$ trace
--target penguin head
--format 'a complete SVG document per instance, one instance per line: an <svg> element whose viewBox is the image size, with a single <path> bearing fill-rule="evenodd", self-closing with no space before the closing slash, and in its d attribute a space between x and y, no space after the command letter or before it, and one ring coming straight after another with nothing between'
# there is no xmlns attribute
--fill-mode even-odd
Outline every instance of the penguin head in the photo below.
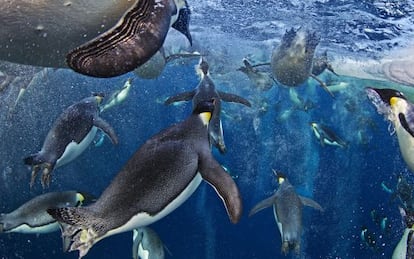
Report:
<svg viewBox="0 0 414 259"><path fill-rule="evenodd" d="M309 125L314 129L316 129L318 125L316 122L310 122Z"/></svg>
<svg viewBox="0 0 414 259"><path fill-rule="evenodd" d="M93 94L92 92L92 96L96 98L95 99L98 104L98 105L102 103L104 97L104 93L98 93L94 92Z"/></svg>
<svg viewBox="0 0 414 259"><path fill-rule="evenodd" d="M395 121L395 116L393 116L392 105L394 110L401 102L406 102L405 96L400 92L393 89L382 89L367 87L365 90L368 98L374 105L376 108L378 113L384 115L388 120Z"/></svg>
<svg viewBox="0 0 414 259"><path fill-rule="evenodd" d="M84 192L77 192L76 194L77 206L82 206L89 203L94 202L96 201L96 197L88 193Z"/></svg>
<svg viewBox="0 0 414 259"><path fill-rule="evenodd" d="M277 178L277 180L279 184L280 185L285 182L286 178L287 177L283 174L285 173L279 172L275 171L277 170L272 169L272 170L274 174Z"/></svg>
<svg viewBox="0 0 414 259"><path fill-rule="evenodd" d="M209 65L205 59L201 56L199 63L196 66L196 73L202 78L207 75L209 75Z"/></svg>
<svg viewBox="0 0 414 259"><path fill-rule="evenodd" d="M216 103L216 99L214 98L208 101L203 101L198 103L192 113L198 115L201 119L204 125L208 125L212 116L213 112L215 108Z"/></svg>
<svg viewBox="0 0 414 259"><path fill-rule="evenodd" d="M78 192L77 194L76 192L76 197L77 203L80 205L78 206L82 205L85 199L85 198L82 194Z"/></svg>
<svg viewBox="0 0 414 259"><path fill-rule="evenodd" d="M394 97L401 98L406 100L404 94L396 90L387 88L381 89L369 87L368 86L365 90L369 99L372 101L381 101L386 104L391 105L391 99Z"/></svg>

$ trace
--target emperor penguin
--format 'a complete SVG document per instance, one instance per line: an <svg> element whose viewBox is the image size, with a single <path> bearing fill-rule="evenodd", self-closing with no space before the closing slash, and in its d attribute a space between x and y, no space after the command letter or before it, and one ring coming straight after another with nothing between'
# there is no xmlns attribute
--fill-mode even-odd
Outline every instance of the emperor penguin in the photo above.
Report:
<svg viewBox="0 0 414 259"><path fill-rule="evenodd" d="M140 227L133 230L133 248L132 246L133 259L164 259L165 255L164 246L160 238L156 232L152 229L148 227Z"/></svg>
<svg viewBox="0 0 414 259"><path fill-rule="evenodd" d="M414 215L412 211L407 211L399 206L399 210L405 224L405 229L401 238L394 250L392 255L392 259L409 259L414 258Z"/></svg>
<svg viewBox="0 0 414 259"><path fill-rule="evenodd" d="M141 78L146 79L155 79L159 77L162 73L167 64L172 61L184 58L193 58L202 56L197 52L187 53L189 52L182 52L170 55L166 55L164 47L161 47L159 51L155 54L145 63L141 66L134 70L134 74Z"/></svg>
<svg viewBox="0 0 414 259"><path fill-rule="evenodd" d="M132 78L128 78L125 82L122 88L117 90L113 92L108 100L105 104L101 106L100 111L101 113L108 109L113 107L114 106L118 105L124 101L127 97L132 87Z"/></svg>
<svg viewBox="0 0 414 259"><path fill-rule="evenodd" d="M247 75L247 76L252 83L253 83L256 88L262 91L267 91L271 89L275 82L273 78L268 73L260 71L253 66L245 57L243 60L244 67L237 68L239 72L240 71Z"/></svg>
<svg viewBox="0 0 414 259"><path fill-rule="evenodd" d="M348 147L348 143L342 139L331 129L325 125L319 123L313 122L311 122L310 125L315 136L319 141L322 147L323 146L328 145L337 146L343 148L344 148Z"/></svg>
<svg viewBox="0 0 414 259"><path fill-rule="evenodd" d="M308 198L303 197L297 194L293 187L290 183L286 176L273 170L273 171L277 178L279 184L279 188L272 196L261 201L250 210L249 217L261 210L268 207L273 206L274 216L281 236L282 246L281 251L286 255L292 247L298 255L300 248L302 228L302 212L303 206L309 206L321 211L323 211L322 207L316 202Z"/></svg>
<svg viewBox="0 0 414 259"><path fill-rule="evenodd" d="M210 76L209 65L203 56L201 57L199 63L196 67L196 71L200 78L200 82L194 90L182 93L168 98L164 103L168 105L176 102L192 100L193 111L197 107L200 102L204 102L212 99L213 97L216 101L216 106L212 115L211 121L209 125L210 141L221 153L226 153L226 147L223 135L222 122L220 117L221 111L221 101L240 103L251 108L251 103L244 98L234 94L227 93L217 90L213 81Z"/></svg>
<svg viewBox="0 0 414 259"><path fill-rule="evenodd" d="M70 208L48 209L49 214L62 223L63 238L69 239L72 243L70 247L70 251L79 250L79 258L85 256L91 247L99 241L112 235L128 231L154 223L167 215L176 209L192 195L203 179L211 185L223 201L230 219L232 223L237 223L241 217L242 203L238 188L232 178L213 157L209 141L208 126L216 105L216 99L198 103L193 112L187 119L163 130L146 141L126 163L95 203L88 206L77 208Z"/></svg>
<svg viewBox="0 0 414 259"><path fill-rule="evenodd" d="M32 166L32 172L30 186L32 187L39 171L42 170L42 174L41 181L43 188L49 185L51 178L51 174L54 169L70 162L80 155L89 145L93 140L97 132L98 128L105 132L110 138L114 144L118 144L118 139L113 128L99 116L99 106L103 99L102 95L97 94L91 97L85 98L64 110L54 123L47 135L40 151L25 158L23 163Z"/></svg>
<svg viewBox="0 0 414 259"><path fill-rule="evenodd" d="M74 49L66 56L66 60L69 67L82 74L97 77L111 77L118 76L131 71L148 61L162 46L170 27L174 28L185 35L192 45L192 38L189 31L190 11L186 0L141 0L136 2L123 16L113 28L93 39Z"/></svg>
<svg viewBox="0 0 414 259"><path fill-rule="evenodd" d="M5 214L0 214L0 233L9 233L13 232L17 233L36 234L48 233L56 231L59 229L59 225L56 220L47 213L47 209L51 208L74 207L82 205L86 200L84 199L89 199L89 196L77 191L65 191L63 192L51 192L40 195L28 201L12 212Z"/></svg>
<svg viewBox="0 0 414 259"><path fill-rule="evenodd" d="M321 84L320 85L333 97L333 94L330 92L325 83L312 74L313 61L316 48L320 41L320 37L316 35L317 34L304 29L293 30L293 29L286 31L279 46L272 51L271 61L270 63L273 76L277 81L283 85L290 87L296 87L301 85L307 81L310 76Z"/></svg>
<svg viewBox="0 0 414 259"><path fill-rule="evenodd" d="M381 89L368 87L370 88L366 88L366 92L369 99L374 105L376 108L378 113L384 115L392 124L396 133L401 153L404 160L411 172L414 172L414 105L400 92L393 89Z"/></svg>

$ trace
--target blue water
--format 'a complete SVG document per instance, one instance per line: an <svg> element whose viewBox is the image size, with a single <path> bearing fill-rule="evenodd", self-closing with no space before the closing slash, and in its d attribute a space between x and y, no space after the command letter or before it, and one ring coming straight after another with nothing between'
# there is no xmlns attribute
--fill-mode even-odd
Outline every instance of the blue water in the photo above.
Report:
<svg viewBox="0 0 414 259"><path fill-rule="evenodd" d="M381 189L381 181L394 188L400 173L413 180L399 152L396 136L389 133L388 124L376 111L362 90L367 86L403 87L394 83L363 80L350 77L336 77L328 73L321 75L323 80L350 83L347 89L336 93L336 100L332 98L311 80L297 89L299 96L316 103L316 108L309 111L293 110L288 88L275 86L267 92L261 92L251 87L247 77L232 68L241 66L241 57L252 53L259 59L266 59L255 52L255 45L236 47L209 34L211 48L205 49L211 62L213 79L220 90L238 94L252 101L252 109L233 103L224 103L222 119L228 154L222 155L213 149L214 157L229 170L241 192L244 205L243 216L237 225L230 223L221 200L207 183L203 183L189 200L171 214L151 226L157 232L168 249L167 258L205 259L336 258L389 258L403 231L403 225L398 210L398 202L390 202L390 195ZM54 171L51 186L47 191L72 190L86 191L98 197L127 160L148 138L167 127L186 118L191 112L191 102L169 107L161 103L166 97L193 89L199 82L194 71L195 60L178 65L168 65L160 78L149 80L139 79L132 73L112 79L95 79L82 76L65 69L50 69L37 74L14 111L9 111L17 92L9 89L1 97L0 156L0 212L10 212L31 198L44 192L38 182L33 189L29 189L30 171L22 162L23 157L38 151L55 118L68 106L87 96L92 92L104 92L108 94L122 86L127 78L133 77L133 87L125 102L105 112L102 117L112 125L120 140L120 144L114 147L107 138L100 147L91 146L75 161ZM321 45L331 51L347 52L355 55L364 54L376 56L395 47L407 45L407 35L412 33L412 1L390 2L391 7L385 8L386 1L304 1L266 1L266 5L261 5L260 1L238 1L233 6L231 1L205 1L191 5L194 10L195 48L206 45L200 29L202 25L209 24L220 31L220 36L237 34L245 40L263 41L280 38L288 21L293 26L300 24L301 17L292 14L294 8L307 9L306 18L331 38L323 37ZM272 194L278 188L271 169L284 172L299 194L314 199L325 209L324 213L308 208L304 209L301 255L282 256L280 236L270 207L249 218L247 213L258 202ZM77 252L63 253L60 232L42 235L0 234L0 259L26 258L77 258ZM132 258L132 233L123 233L102 240L91 249L85 258ZM311 121L321 122L328 125L350 145L347 149L328 146L322 147L314 136L309 125ZM372 219L369 212L374 209L390 219L391 229L384 233ZM377 249L368 246L360 238L361 226L366 226L377 240ZM259 109L265 104L257 99L264 99L268 105L266 112ZM333 14L352 9L338 18ZM364 31L364 27L375 28L375 33ZM375 17L364 25L362 18ZM273 23L280 16L281 25ZM238 60L228 59L237 56Z"/></svg>
<svg viewBox="0 0 414 259"><path fill-rule="evenodd" d="M167 258L280 258L280 238L271 209L264 210L250 218L247 217L248 211L259 201L271 195L277 186L271 169L284 171L299 193L318 201L326 211L322 213L308 208L304 210L303 236L301 258L389 258L403 228L397 208L397 203L389 203L390 195L381 190L380 184L383 180L391 187L395 186L397 174L407 170L400 156L395 136L390 136L387 122L377 113L364 94L363 88L373 82L341 77L342 81L349 82L354 90L338 93L335 101L311 81L305 86L298 88L299 95L309 97L318 107L307 112L296 110L286 119L279 118L281 112L291 107L287 88L276 87L265 93L258 93L251 89L243 89L247 98L257 94L265 95L271 104L265 114L233 103L224 103L223 124L228 153L222 156L214 149L215 158L228 168L240 188L244 203L243 217L237 225L231 225L221 201L210 186L204 183L186 203L171 214L152 226L156 230L171 253ZM161 77L155 80L134 79L132 91L125 102L101 115L115 128L120 140L119 146L113 146L107 138L101 147L90 146L78 159L54 172L50 191L76 189L98 196L134 151L148 138L162 129L185 118L191 110L191 103L168 107L159 102L168 96L195 87L199 81L193 70L196 61L183 67L168 66ZM88 79L67 70L50 71L42 76L41 83L31 86L5 127L2 145L2 168L9 166L12 172L3 176L1 183L1 211L9 212L35 195L43 192L39 184L31 192L28 186L30 171L21 162L22 157L38 150L53 120L61 110L94 91L112 91L122 86L126 79L134 75L130 74L114 79ZM76 253L62 253L60 234L56 233L42 235L4 234L0 236L0 249L3 258L77 258ZM95 245L90 251L86 258L131 258L132 233L124 233L106 239ZM328 146L322 147L313 135L309 125L310 120L328 124L341 136L350 143L348 150ZM391 218L392 229L389 233L381 233L379 226L372 221L370 214L372 208ZM359 235L363 224L377 236L380 249L374 251L361 242ZM358 142L356 135L357 130L366 135L366 142ZM216 82L218 88L224 91L235 92L231 87L220 86L220 82ZM37 94L48 90L48 95Z"/></svg>

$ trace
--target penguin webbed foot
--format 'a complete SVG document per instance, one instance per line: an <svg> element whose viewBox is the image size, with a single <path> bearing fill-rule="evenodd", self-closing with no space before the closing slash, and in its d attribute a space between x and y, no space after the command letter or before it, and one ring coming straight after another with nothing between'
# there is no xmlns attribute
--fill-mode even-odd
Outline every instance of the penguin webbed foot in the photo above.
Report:
<svg viewBox="0 0 414 259"><path fill-rule="evenodd" d="M43 170L41 180L42 187L45 189L47 187L48 189L50 184L51 178L51 171L49 167L47 165Z"/></svg>
<svg viewBox="0 0 414 259"><path fill-rule="evenodd" d="M95 233L92 229L88 228L89 229L85 229L79 230L71 237L72 243L69 250L70 252L78 250L79 252L79 259L83 257L88 253L89 249L93 246L95 239L97 236L96 231ZM73 230L76 231L77 229Z"/></svg>
<svg viewBox="0 0 414 259"><path fill-rule="evenodd" d="M32 171L30 184L30 188L34 187L34 183L39 172L42 170L42 174L41 179L42 188L44 189L49 187L51 178L51 174L53 167L54 166L48 163L43 163L45 164L41 164L33 166ZM43 171L42 169L43 167Z"/></svg>
<svg viewBox="0 0 414 259"><path fill-rule="evenodd" d="M306 50L312 50L314 51L317 46L318 45L320 41L320 37L314 32L312 33L308 31L308 33L307 31L308 37L306 39Z"/></svg>
<svg viewBox="0 0 414 259"><path fill-rule="evenodd" d="M36 179L37 175L40 170L41 169L39 165L34 165L36 166L33 166L31 175L30 188L31 190L33 186Z"/></svg>
<svg viewBox="0 0 414 259"><path fill-rule="evenodd" d="M288 241L284 241L282 244L281 251L282 254L286 256L288 254L289 250L289 243Z"/></svg>

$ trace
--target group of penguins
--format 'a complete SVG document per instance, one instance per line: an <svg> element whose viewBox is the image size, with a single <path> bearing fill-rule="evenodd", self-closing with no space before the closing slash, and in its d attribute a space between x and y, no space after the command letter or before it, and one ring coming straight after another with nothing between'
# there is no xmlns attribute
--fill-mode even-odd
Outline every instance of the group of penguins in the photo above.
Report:
<svg viewBox="0 0 414 259"><path fill-rule="evenodd" d="M164 247L156 233L147 227L175 210L192 195L203 180L211 185L222 200L231 222L236 224L242 216L242 197L233 179L212 155L212 146L222 153L226 152L220 115L221 101L234 102L250 107L250 102L242 97L216 90L206 59L201 57L196 69L200 79L198 86L192 91L182 93L167 99L166 104L182 101L192 101L192 110L186 119L162 130L147 140L128 160L100 196L88 206L80 206L89 199L87 195L74 191L48 193L37 196L10 213L0 215L0 232L43 233L54 231L61 227L64 251L79 251L79 258L84 257L95 243L109 236L129 231L134 231L133 258L164 258ZM114 27L71 51L66 57L67 66L79 73L89 76L106 78L122 75L146 64L163 46L166 35L170 27L184 33L191 45L192 39L189 30L190 10L185 0L156 0L152 1L136 1ZM35 185L37 174L41 174L41 183L44 188L49 186L53 170L72 161L82 153L93 140L98 130L102 130L115 145L119 141L113 128L99 116L101 112L122 99L125 92L121 91L108 102L108 106L103 105L103 94L95 94L72 105L62 112L49 131L39 152L25 158L24 163L32 167L31 186ZM320 38L308 31L291 29L286 32L278 48L273 51L269 65L272 71L273 80L288 87L296 87L302 84L309 78L314 78L329 94L333 95L317 75L326 69L334 71L326 61L317 62L313 57ZM283 173L274 171L279 187L273 195L261 201L250 210L250 216L268 207L272 206L281 237L281 251L286 254L291 250L300 253L303 206L309 206L323 212L322 207L315 201L299 195ZM410 169L414 171L414 161L412 157L414 146L414 107L401 92L390 89L368 88L366 93L380 113L384 114L394 124L403 157ZM414 231L412 217L406 217L407 229L394 253L393 258L414 258L414 249L412 235ZM332 134L315 124L313 130L322 143L333 143L337 141ZM240 69L260 85L263 75L244 59L245 68ZM124 89L129 89L131 82L127 81ZM262 84L263 90L268 89L268 85Z"/></svg>

